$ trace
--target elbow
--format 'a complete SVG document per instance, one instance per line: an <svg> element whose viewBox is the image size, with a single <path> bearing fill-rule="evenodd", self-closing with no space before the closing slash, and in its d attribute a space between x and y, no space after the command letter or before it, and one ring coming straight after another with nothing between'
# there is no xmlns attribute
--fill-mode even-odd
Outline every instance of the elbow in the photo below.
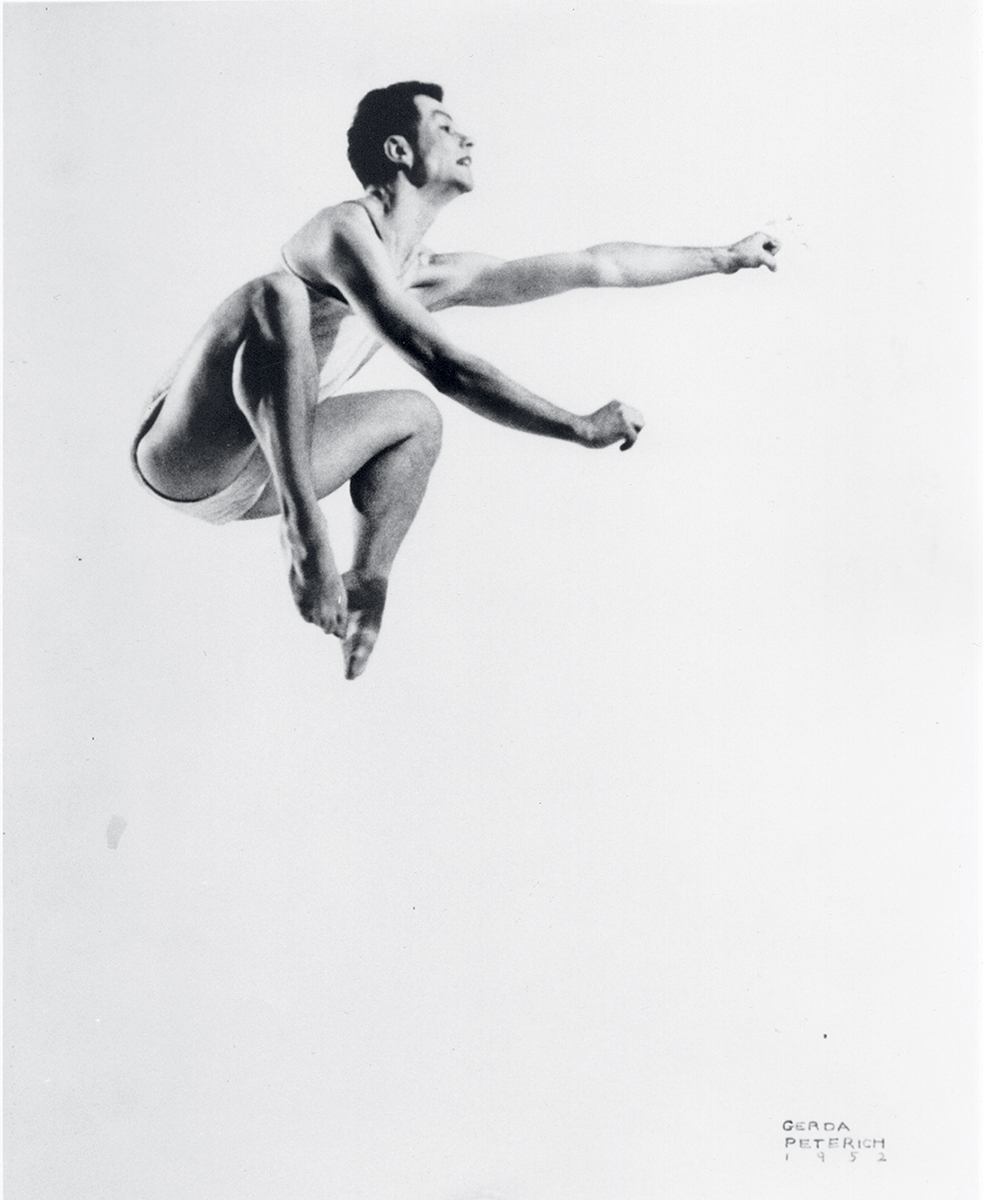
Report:
<svg viewBox="0 0 983 1200"><path fill-rule="evenodd" d="M606 244L589 248L585 253L588 263L586 275L586 286L596 288L624 287L627 283L624 272L611 252L611 247Z"/></svg>

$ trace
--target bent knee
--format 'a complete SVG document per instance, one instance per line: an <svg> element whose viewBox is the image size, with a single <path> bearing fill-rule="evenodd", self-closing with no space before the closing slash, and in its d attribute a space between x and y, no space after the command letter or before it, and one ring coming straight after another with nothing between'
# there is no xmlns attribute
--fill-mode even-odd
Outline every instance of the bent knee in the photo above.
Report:
<svg viewBox="0 0 983 1200"><path fill-rule="evenodd" d="M248 286L250 304L264 338L274 342L283 337L287 329L298 321L305 330L309 330L310 304L306 286L300 279L286 271L277 271L253 280Z"/></svg>
<svg viewBox="0 0 983 1200"><path fill-rule="evenodd" d="M398 393L400 409L409 426L408 431L410 435L415 436L433 447L434 454L439 450L442 438L443 420L440 410L431 398L422 392L407 390Z"/></svg>

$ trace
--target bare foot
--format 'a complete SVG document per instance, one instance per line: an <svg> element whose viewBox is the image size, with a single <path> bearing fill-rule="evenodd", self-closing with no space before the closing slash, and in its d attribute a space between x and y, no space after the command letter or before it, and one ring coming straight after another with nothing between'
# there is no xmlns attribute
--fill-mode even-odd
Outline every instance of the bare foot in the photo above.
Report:
<svg viewBox="0 0 983 1200"><path fill-rule="evenodd" d="M304 532L284 522L281 527L281 543L289 562L289 582L294 601L303 619L340 638L344 638L347 622L344 586L335 566L333 555L327 535L327 525L319 511L316 519Z"/></svg>
<svg viewBox="0 0 983 1200"><path fill-rule="evenodd" d="M343 644L346 679L353 679L362 674L378 637L386 599L387 579L381 576L372 576L354 570L345 573L342 578L347 592L348 608L348 628Z"/></svg>

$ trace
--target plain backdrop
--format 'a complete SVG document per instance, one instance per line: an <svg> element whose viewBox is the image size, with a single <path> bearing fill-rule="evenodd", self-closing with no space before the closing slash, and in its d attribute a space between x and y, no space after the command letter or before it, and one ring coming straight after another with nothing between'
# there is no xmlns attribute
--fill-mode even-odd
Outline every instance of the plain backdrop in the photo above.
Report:
<svg viewBox="0 0 983 1200"><path fill-rule="evenodd" d="M10 1200L813 1200L969 1200L973 1195L974 616L975 14L969 2L728 4L341 1L329 3L14 4L5 6L6 326L7 1161ZM429 244L513 256L614 240L720 245L765 227L784 239L780 268L644 291L575 293L530 307L441 316L455 339L558 403L585 412L616 396L645 410L649 424L632 453L596 453L499 429L443 399L446 447L394 573L383 634L365 678L346 684L338 648L293 612L274 522L212 529L160 507L130 479L127 447L151 385L225 293L275 264L280 244L319 207L358 194L344 158L344 132L364 91L404 77L440 81L453 116L475 139L476 190L441 216ZM845 1123L864 1151L787 1146L783 1123ZM382 353L354 386L426 386L393 356ZM351 546L345 495L328 505L339 548Z"/></svg>

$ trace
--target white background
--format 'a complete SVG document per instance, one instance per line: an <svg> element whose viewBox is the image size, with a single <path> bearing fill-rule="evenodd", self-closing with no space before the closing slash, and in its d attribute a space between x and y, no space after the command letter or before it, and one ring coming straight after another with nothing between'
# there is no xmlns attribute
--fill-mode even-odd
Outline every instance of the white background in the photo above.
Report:
<svg viewBox="0 0 983 1200"><path fill-rule="evenodd" d="M972 1187L973 582L974 26L969 3L861 4L366 3L11 5L6 13L7 1022L11 1200L349 1200L808 1200L812 1197L969 1200ZM493 427L445 401L445 450L394 575L383 635L365 678L345 683L338 649L294 615L272 521L214 530L157 506L129 478L127 447L150 386L225 293L274 263L280 244L320 206L358 194L344 158L344 133L362 92L403 77L442 82L451 112L476 141L476 187L431 232L432 247L517 255L620 238L678 244L727 243L769 222L785 242L780 268L642 292L573 294L533 307L441 317L460 343L577 412L618 396L647 412L646 433L631 454L596 454ZM795 1149L786 1158L784 1120L845 1122L854 1137L885 1139L885 1156ZM363 376L365 387L422 383L407 367L382 355ZM346 499L329 506L339 546L348 544ZM116 851L105 834L114 813L128 822Z"/></svg>

